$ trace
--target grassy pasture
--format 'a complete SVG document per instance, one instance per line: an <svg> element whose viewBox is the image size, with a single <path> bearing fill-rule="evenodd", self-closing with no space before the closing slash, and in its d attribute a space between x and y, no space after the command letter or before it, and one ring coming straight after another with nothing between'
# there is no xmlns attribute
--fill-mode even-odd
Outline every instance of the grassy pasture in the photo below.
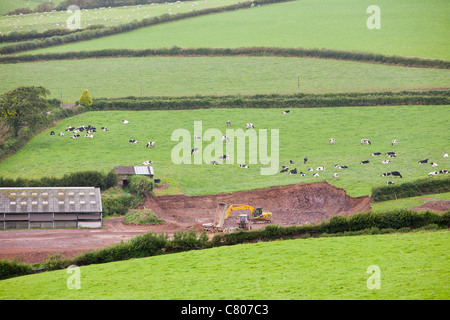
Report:
<svg viewBox="0 0 450 320"><path fill-rule="evenodd" d="M23 8L28 8L33 9L43 2L46 2L46 0L2 0L4 1L0 1L0 15L3 15L16 9ZM53 0L51 1L55 4L59 4L63 0Z"/></svg>
<svg viewBox="0 0 450 320"><path fill-rule="evenodd" d="M350 237L314 238L240 245L180 253L126 261L80 267L80 290L69 290L66 286L70 275L64 270L14 278L0 281L0 299L61 300L145 299L230 300L308 300L337 299L370 300L445 300L450 297L449 251L445 249L450 240L448 231L439 231ZM378 266L380 270L380 289L369 289L367 285L370 275L367 271L369 266Z"/></svg>
<svg viewBox="0 0 450 320"><path fill-rule="evenodd" d="M292 94L297 92L298 76L300 76L300 91L304 93L372 92L450 88L450 70L439 69L412 68L371 64L347 61L316 59L271 57L145 57L141 58L124 58L47 61L11 64L0 64L0 72L3 76L0 86L1 93L21 85L41 85L51 90L51 96L59 99L62 94L64 100L69 102L78 100L83 89L87 88L93 98L135 96L171 96L218 95L241 94L246 95L275 93L280 94Z"/></svg>
<svg viewBox="0 0 450 320"><path fill-rule="evenodd" d="M92 25L103 25L107 27L118 25L130 22L134 20L139 20L164 14L173 14L208 8L223 6L238 3L238 0L212 0L206 1L190 1L175 3L176 2L133 6L113 7L107 7L95 9L84 9L80 11L81 29L85 28ZM6 34L16 31L22 31L20 32L35 30L41 32L48 29L66 28L66 20L73 14L66 11L59 11L55 12L35 13L16 16L6 16L0 17L0 30L1 34Z"/></svg>
<svg viewBox="0 0 450 320"><path fill-rule="evenodd" d="M383 0L376 1L381 11L381 30L369 30L365 24L369 16L366 11L373 2L366 0L298 0L291 2L276 4L255 8L205 16L153 26L108 37L37 50L32 52L58 52L92 50L111 48L128 48L132 49L170 47L176 45L180 47L246 47L255 46L325 48L395 55L442 59L446 60L450 59L449 51L450 24L448 17L450 2L443 0L399 0L395 1Z"/></svg>
<svg viewBox="0 0 450 320"><path fill-rule="evenodd" d="M405 209L414 207L419 206L429 201L436 201L441 200L446 201L450 201L450 193L442 193L440 194L430 194L422 196L403 198L395 200L386 201L373 203L371 204L372 210L377 211L389 210L398 209Z"/></svg>
<svg viewBox="0 0 450 320"><path fill-rule="evenodd" d="M0 175L13 178L24 177L61 176L65 173L93 169L107 172L117 165L138 165L147 160L153 160L156 177L173 179L177 188L186 194L210 194L254 189L305 182L326 181L346 190L352 196L370 195L372 186L382 185L393 178L379 177L382 173L396 170L401 172L403 179L398 178L394 182L399 183L426 177L429 172L450 167L450 159L442 157L442 153L448 152L450 141L445 133L449 125L449 106L401 106L397 107L358 107L293 109L289 115L282 114L280 109L215 109L180 111L116 111L88 112L62 121L52 128L56 133L63 132L67 126L93 125L99 128L106 125L111 131L96 133L94 139L73 139L67 134L63 137L49 135L50 129L34 138L15 154L0 163ZM206 161L202 164L174 164L170 154L179 141L171 141L171 134L177 129L189 130L193 147L194 121L202 120L202 133L213 127L226 136L226 121L231 120L231 129L244 129L247 122L255 123L257 133L261 129L268 129L270 143L271 137L270 129L279 129L279 163L270 162L280 170L281 165L289 165L289 160L294 160L294 166L300 171L325 166L319 177L313 177L309 171L306 177L278 173L273 175L260 175L260 169L271 167L262 163L258 154L258 164L250 164L250 169L240 169L237 162L215 166ZM396 151L398 156L388 164L381 164L387 151ZM418 161L427 158L440 166L434 169L429 164L419 165ZM146 141L157 141L156 149L145 148ZM373 145L359 145L362 138L369 138ZM334 164L347 165L350 169L340 170L334 168ZM223 150L218 150L214 157L225 154L226 148L225 144ZM400 144L392 148L391 139L398 139ZM375 157L370 155L374 152L382 152L383 156ZM328 144L331 137L336 139L336 145ZM211 143L204 140L202 148L207 148ZM131 122L128 126L121 123L122 118ZM129 139L137 139L139 144L128 143ZM245 158L248 164L249 153L247 144ZM368 165L360 165L362 160L371 160ZM332 178L334 172L339 173L339 179ZM309 159L307 165L302 164L305 156ZM236 142L234 156L238 155ZM271 148L270 144L267 153L270 157Z"/></svg>

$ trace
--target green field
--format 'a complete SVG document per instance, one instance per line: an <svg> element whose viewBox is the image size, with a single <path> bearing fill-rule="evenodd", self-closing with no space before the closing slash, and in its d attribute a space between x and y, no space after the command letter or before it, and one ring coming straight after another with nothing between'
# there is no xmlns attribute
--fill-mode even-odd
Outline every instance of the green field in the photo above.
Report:
<svg viewBox="0 0 450 320"><path fill-rule="evenodd" d="M210 0L208 1L194 1L157 3L153 4L134 6L110 7L106 7L95 9L84 9L80 11L81 29L94 25L103 25L107 27L114 26L164 14L173 14L208 8L223 6L238 3L238 0ZM17 16L8 16L0 17L0 30L1 34L7 34L10 32L18 31L22 32L34 30L41 32L48 29L53 29L66 28L66 22L73 14L66 11L58 11L56 12L35 13Z"/></svg>
<svg viewBox="0 0 450 320"><path fill-rule="evenodd" d="M40 4L44 2L47 2L47 0L3 0L1 1L0 2L0 15L3 15L16 9L27 8L33 9ZM56 5L63 1L61 0L52 0L52 2Z"/></svg>
<svg viewBox="0 0 450 320"><path fill-rule="evenodd" d="M398 170L402 173L404 179L397 179L396 184L426 177L429 172L450 167L450 160L441 156L448 151L450 139L443 134L449 126L449 106L401 106L396 107L358 107L295 109L288 115L282 114L280 109L221 109L162 111L112 111L88 112L62 121L52 129L57 134L64 131L68 125L76 127L84 125L105 126L109 128L108 132L98 131L93 139L70 139L69 133L62 137L49 135L50 129L32 139L19 151L0 163L0 175L7 177L37 178L44 176L61 176L65 173L94 169L106 172L118 165L138 165L147 160L153 160L156 178L173 178L185 194L210 194L262 188L272 186L324 180L344 189L352 196L370 195L372 186L384 185L388 179L379 175L385 172ZM203 133L210 128L219 129L222 135L226 135L226 121L231 120L231 129L245 129L245 123L252 122L259 129L279 129L279 163L262 165L258 154L258 164L251 164L248 170L239 168L238 163L215 166L206 161L202 164L174 164L170 154L178 142L170 139L175 129L185 129L190 132L193 146L194 121L201 121ZM305 171L310 167L326 166L318 178L309 173L304 177L283 174L261 175L260 169L275 166L280 170L282 165L288 164L293 159L298 170ZM397 158L392 158L390 164L382 164L387 151L397 151ZM419 166L418 161L428 158L440 166L434 169L428 164ZM145 146L148 141L156 141L157 147L151 150ZM372 145L359 145L362 138L370 138ZM335 164L350 166L346 171L334 168ZM399 139L399 145L391 147L392 139ZM374 152L382 152L382 156L376 157L370 156ZM371 160L369 165L360 165L362 160ZM328 144L331 137L336 139L336 145ZM139 144L128 143L129 139L137 139ZM203 150L212 143L203 141ZM226 153L225 143L222 153L216 153L216 157ZM248 164L249 154L247 145L245 157ZM339 179L332 178L334 172L339 172ZM129 125L122 124L121 119L129 120ZM309 159L307 165L302 164L305 156Z"/></svg>
<svg viewBox="0 0 450 320"><path fill-rule="evenodd" d="M380 65L347 61L316 59L265 57L146 57L144 58L122 58L48 61L12 64L0 64L0 71L6 81L0 81L0 92L6 91L21 85L41 85L51 90L51 97L60 98L62 94L64 100L71 102L79 99L82 90L88 88L93 98L136 96L178 96L243 94L247 95L276 93L281 94L297 94L298 77L300 76L300 92L305 93L370 92L450 88L450 71L445 69L414 68Z"/></svg>
<svg viewBox="0 0 450 320"><path fill-rule="evenodd" d="M80 267L80 289L68 289L67 284L70 274L63 270L21 277L0 281L0 299L63 300L79 299L88 300L119 299L168 300L178 299L187 300L324 300L346 299L357 300L445 300L450 298L450 272L448 244L450 240L448 231L399 234L290 240L240 245L166 255L120 262ZM371 275L367 271L370 266L380 267L379 289L368 289L368 280Z"/></svg>
<svg viewBox="0 0 450 320"><path fill-rule="evenodd" d="M450 3L444 0L429 0L425 1L398 0L394 2L387 0L376 1L381 11L381 30L370 30L365 26L369 15L365 11L374 2L366 0L298 0L292 2L282 3L199 17L162 24L112 36L33 51L31 52L57 52L122 48L132 49L170 47L176 45L180 47L246 47L259 46L284 47L324 48L368 52L390 55L410 56L441 59L450 60L449 52L450 24L448 18Z"/></svg>
<svg viewBox="0 0 450 320"><path fill-rule="evenodd" d="M372 203L371 206L373 211L378 211L398 209L406 209L419 206L424 204L429 201L437 201L441 200L446 201L450 201L450 193L442 193L440 194L429 194L422 196L412 197L380 202Z"/></svg>

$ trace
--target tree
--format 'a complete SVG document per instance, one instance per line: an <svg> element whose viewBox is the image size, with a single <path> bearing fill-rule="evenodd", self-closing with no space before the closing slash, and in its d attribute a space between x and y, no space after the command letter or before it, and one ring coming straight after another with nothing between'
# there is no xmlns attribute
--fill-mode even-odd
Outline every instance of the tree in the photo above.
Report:
<svg viewBox="0 0 450 320"><path fill-rule="evenodd" d="M9 129L14 136L17 137L21 128L28 125L32 130L46 114L42 111L46 111L49 107L49 103L45 98L46 95L50 94L50 91L43 87L37 86L22 86L4 93L0 97L0 119Z"/></svg>
<svg viewBox="0 0 450 320"><path fill-rule="evenodd" d="M88 90L86 89L84 90L83 90L82 94L79 100L79 104L84 106L86 107L90 107L93 103L93 102Z"/></svg>

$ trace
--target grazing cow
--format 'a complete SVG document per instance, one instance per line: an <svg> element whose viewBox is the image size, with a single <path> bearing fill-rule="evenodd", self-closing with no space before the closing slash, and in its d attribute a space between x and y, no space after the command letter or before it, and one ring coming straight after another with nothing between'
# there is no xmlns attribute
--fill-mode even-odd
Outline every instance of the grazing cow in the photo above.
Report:
<svg viewBox="0 0 450 320"><path fill-rule="evenodd" d="M146 147L150 147L155 148L156 143L152 141L149 141L146 146Z"/></svg>
<svg viewBox="0 0 450 320"><path fill-rule="evenodd" d="M193 153L197 153L198 152L198 148L193 148L191 151L191 156Z"/></svg>
<svg viewBox="0 0 450 320"><path fill-rule="evenodd" d="M297 174L297 169L295 168L291 170L290 170L289 174Z"/></svg>
<svg viewBox="0 0 450 320"><path fill-rule="evenodd" d="M302 172L298 173L302 176L306 176L306 173Z"/></svg>
<svg viewBox="0 0 450 320"><path fill-rule="evenodd" d="M254 128L254 125L251 123L247 123L246 125L246 129L251 128L255 129Z"/></svg>
<svg viewBox="0 0 450 320"><path fill-rule="evenodd" d="M129 124L129 121L125 120L122 120L122 123L125 124Z"/></svg>
<svg viewBox="0 0 450 320"><path fill-rule="evenodd" d="M76 134L71 136L72 139L75 139L81 136L78 134Z"/></svg>
<svg viewBox="0 0 450 320"><path fill-rule="evenodd" d="M218 162L216 161L211 161L210 163L214 165L218 165Z"/></svg>
<svg viewBox="0 0 450 320"><path fill-rule="evenodd" d="M294 161L293 160L289 160L290 165L291 164L294 164Z"/></svg>
<svg viewBox="0 0 450 320"><path fill-rule="evenodd" d="M231 121L227 121L226 124L227 126L231 126Z"/></svg>
<svg viewBox="0 0 450 320"><path fill-rule="evenodd" d="M60 131L59 136L64 136L64 133L61 132Z"/></svg>
<svg viewBox="0 0 450 320"><path fill-rule="evenodd" d="M323 171L325 169L322 165L321 167L316 168L316 171Z"/></svg>
<svg viewBox="0 0 450 320"><path fill-rule="evenodd" d="M372 156L377 156L382 154L379 152L375 152L377 153L372 153Z"/></svg>
<svg viewBox="0 0 450 320"><path fill-rule="evenodd" d="M304 159L304 163L305 165L308 159L306 156Z"/></svg>
<svg viewBox="0 0 450 320"><path fill-rule="evenodd" d="M338 178L338 174L336 173L334 173L333 176L334 179L337 179Z"/></svg>
<svg viewBox="0 0 450 320"><path fill-rule="evenodd" d="M339 169L348 169L348 166L344 165L343 166L339 165L337 165L333 166Z"/></svg>
<svg viewBox="0 0 450 320"><path fill-rule="evenodd" d="M105 131L105 132L109 130L107 127L101 127L101 130Z"/></svg>
<svg viewBox="0 0 450 320"><path fill-rule="evenodd" d="M142 163L144 165L149 165L153 163L151 160L149 160Z"/></svg>
<svg viewBox="0 0 450 320"><path fill-rule="evenodd" d="M388 173L384 173L379 176L388 176L392 175L391 172L386 172Z"/></svg>
<svg viewBox="0 0 450 320"><path fill-rule="evenodd" d="M367 139L361 139L361 145L366 144L372 145L371 144L371 142Z"/></svg>
<svg viewBox="0 0 450 320"><path fill-rule="evenodd" d="M394 139L396 140L392 140L392 146L393 146L398 144L398 140Z"/></svg>
<svg viewBox="0 0 450 320"><path fill-rule="evenodd" d="M314 172L313 177L318 177L319 175L319 173L315 173Z"/></svg>
<svg viewBox="0 0 450 320"><path fill-rule="evenodd" d="M131 143L136 144L139 142L136 140L132 139L127 142Z"/></svg>
<svg viewBox="0 0 450 320"><path fill-rule="evenodd" d="M335 144L335 139L334 138L330 138L330 144Z"/></svg>
<svg viewBox="0 0 450 320"><path fill-rule="evenodd" d="M282 114L286 114L290 113L290 110L286 110L282 112Z"/></svg>
<svg viewBox="0 0 450 320"><path fill-rule="evenodd" d="M290 169L288 167L284 167L286 168L281 168L283 169L279 172L282 173L286 172Z"/></svg>
<svg viewBox="0 0 450 320"><path fill-rule="evenodd" d="M249 168L249 166L247 165L239 165L240 168Z"/></svg>
<svg viewBox="0 0 450 320"><path fill-rule="evenodd" d="M401 179L402 177L402 176L398 171L394 171L390 173L393 175L391 176L398 177L398 175Z"/></svg>
<svg viewBox="0 0 450 320"><path fill-rule="evenodd" d="M430 163L432 167L436 167L439 165L436 163L432 162Z"/></svg>
<svg viewBox="0 0 450 320"><path fill-rule="evenodd" d="M221 140L223 141L227 141L230 139L226 136L222 136Z"/></svg>
<svg viewBox="0 0 450 320"><path fill-rule="evenodd" d="M391 185L395 183L391 181L387 181L386 183L387 185Z"/></svg>
<svg viewBox="0 0 450 320"><path fill-rule="evenodd" d="M450 171L446 170L440 170L439 173L442 174L446 174Z"/></svg>
<svg viewBox="0 0 450 320"><path fill-rule="evenodd" d="M95 137L91 134L87 134L86 133L85 138L93 138Z"/></svg>
<svg viewBox="0 0 450 320"><path fill-rule="evenodd" d="M383 160L382 163L385 164L390 163L390 160Z"/></svg>
<svg viewBox="0 0 450 320"><path fill-rule="evenodd" d="M396 156L396 154L394 153L390 154L389 153L389 158L395 158Z"/></svg>
<svg viewBox="0 0 450 320"><path fill-rule="evenodd" d="M388 152L384 154L388 156L389 156L397 154L394 152Z"/></svg>
<svg viewBox="0 0 450 320"><path fill-rule="evenodd" d="M361 161L360 164L367 164L371 162L368 160L363 160L365 161Z"/></svg>
<svg viewBox="0 0 450 320"><path fill-rule="evenodd" d="M309 168L309 169L307 170L311 172L315 170L313 168Z"/></svg>
<svg viewBox="0 0 450 320"><path fill-rule="evenodd" d="M435 172L430 172L428 175L428 177L431 177L435 175L438 175L440 173L437 171L433 171Z"/></svg>
<svg viewBox="0 0 450 320"><path fill-rule="evenodd" d="M448 154L446 153L444 153L442 154L444 158L447 158L448 156Z"/></svg>
<svg viewBox="0 0 450 320"><path fill-rule="evenodd" d="M55 135L55 133L56 132L52 131L51 130L50 135Z"/></svg>
<svg viewBox="0 0 450 320"><path fill-rule="evenodd" d="M428 163L428 159L424 159L426 160L421 160L417 163L419 164Z"/></svg>
<svg viewBox="0 0 450 320"><path fill-rule="evenodd" d="M230 157L227 155L223 155L218 157L220 158L218 159L226 159Z"/></svg>
<svg viewBox="0 0 450 320"><path fill-rule="evenodd" d="M68 126L65 131L68 132L68 131L72 131L76 128L69 126Z"/></svg>

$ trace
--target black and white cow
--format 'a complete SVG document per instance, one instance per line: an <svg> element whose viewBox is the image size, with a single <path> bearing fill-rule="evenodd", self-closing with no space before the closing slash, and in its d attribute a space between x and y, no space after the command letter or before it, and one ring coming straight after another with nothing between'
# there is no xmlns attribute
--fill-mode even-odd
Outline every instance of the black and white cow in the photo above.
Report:
<svg viewBox="0 0 450 320"><path fill-rule="evenodd" d="M398 144L398 140L394 139L396 140L392 140L392 146L393 146Z"/></svg>
<svg viewBox="0 0 450 320"><path fill-rule="evenodd" d="M445 159L446 157L447 159L448 155L447 153L443 153L442 155Z"/></svg>
<svg viewBox="0 0 450 320"><path fill-rule="evenodd" d="M306 176L306 173L302 172L298 173L302 176Z"/></svg>
<svg viewBox="0 0 450 320"><path fill-rule="evenodd" d="M433 167L437 167L439 165L436 163L432 162L429 164Z"/></svg>
<svg viewBox="0 0 450 320"><path fill-rule="evenodd" d="M254 130L254 125L251 123L247 123L246 125L246 129L253 128Z"/></svg>
<svg viewBox="0 0 450 320"><path fill-rule="evenodd" d="M57 135L62 136L64 136L64 134L65 133L61 132Z"/></svg>
<svg viewBox="0 0 450 320"><path fill-rule="evenodd" d="M295 168L291 170L290 169L289 174L297 174L297 169Z"/></svg>
<svg viewBox="0 0 450 320"><path fill-rule="evenodd" d="M390 163L390 160L384 160L383 159L382 164L386 164Z"/></svg>
<svg viewBox="0 0 450 320"><path fill-rule="evenodd" d="M227 159L230 157L227 155L223 155L218 157L220 158L218 159Z"/></svg>
<svg viewBox="0 0 450 320"><path fill-rule="evenodd" d="M191 151L191 155L198 152L198 148L193 148Z"/></svg>
<svg viewBox="0 0 450 320"><path fill-rule="evenodd" d="M286 167L282 168L283 169L279 172L282 173L286 172L290 169L288 167Z"/></svg>
<svg viewBox="0 0 450 320"><path fill-rule="evenodd" d="M231 121L227 121L226 124L227 126L231 126Z"/></svg>
<svg viewBox="0 0 450 320"><path fill-rule="evenodd" d="M431 177L435 175L438 175L440 173L437 171L433 171L435 172L430 172L428 175L428 177Z"/></svg>
<svg viewBox="0 0 450 320"><path fill-rule="evenodd" d="M387 185L391 185L395 183L391 181L387 181L386 183Z"/></svg>
<svg viewBox="0 0 450 320"><path fill-rule="evenodd" d="M321 167L317 167L316 170L317 171L322 171L326 169L322 166Z"/></svg>
<svg viewBox="0 0 450 320"><path fill-rule="evenodd" d="M363 160L365 161L361 161L360 164L367 164L371 162L368 160Z"/></svg>
<svg viewBox="0 0 450 320"><path fill-rule="evenodd" d="M95 137L91 134L85 134L85 136L83 137L88 138L93 138Z"/></svg>
<svg viewBox="0 0 450 320"><path fill-rule="evenodd" d="M214 165L218 165L218 162L216 161L211 161L210 163Z"/></svg>
<svg viewBox="0 0 450 320"><path fill-rule="evenodd" d="M290 110L286 110L282 112L282 114L286 114L290 113Z"/></svg>
<svg viewBox="0 0 450 320"><path fill-rule="evenodd" d="M56 132L52 131L51 130L50 135L55 135L55 133Z"/></svg>
<svg viewBox="0 0 450 320"><path fill-rule="evenodd" d="M142 164L147 166L153 163L151 160L149 160L142 163Z"/></svg>
<svg viewBox="0 0 450 320"><path fill-rule="evenodd" d="M127 120L122 120L122 123L125 124L129 124L129 121Z"/></svg>
<svg viewBox="0 0 450 320"><path fill-rule="evenodd" d="M127 142L131 143L136 144L139 142L137 140L131 139Z"/></svg>
<svg viewBox="0 0 450 320"><path fill-rule="evenodd" d="M68 131L72 131L76 128L69 126L68 126L65 131L68 132Z"/></svg>
<svg viewBox="0 0 450 320"><path fill-rule="evenodd" d="M319 173L315 173L314 172L313 177L319 177Z"/></svg>
<svg viewBox="0 0 450 320"><path fill-rule="evenodd" d="M400 172L396 171L393 171L391 172L392 176L397 177L398 177L402 178L402 174L401 176Z"/></svg>
<svg viewBox="0 0 450 320"><path fill-rule="evenodd" d="M418 161L418 164L428 163L428 159L424 159L426 160L422 160Z"/></svg>
<svg viewBox="0 0 450 320"><path fill-rule="evenodd" d="M361 145L366 144L372 145L371 144L371 142L367 139L361 139Z"/></svg>
<svg viewBox="0 0 450 320"><path fill-rule="evenodd" d="M150 147L155 148L156 142L152 141L151 141L147 142L147 143L146 147Z"/></svg>
<svg viewBox="0 0 450 320"><path fill-rule="evenodd" d="M81 136L78 134L76 134L71 136L72 139L75 139Z"/></svg>
<svg viewBox="0 0 450 320"><path fill-rule="evenodd" d="M330 140L330 144L335 144L335 138L330 138L329 142Z"/></svg>
<svg viewBox="0 0 450 320"><path fill-rule="evenodd" d="M247 165L242 165L242 164L238 166L241 168L249 168L249 166Z"/></svg>
<svg viewBox="0 0 450 320"><path fill-rule="evenodd" d="M371 156L378 156L382 154L380 152L376 152L371 154L373 155Z"/></svg>
<svg viewBox="0 0 450 320"><path fill-rule="evenodd" d="M106 131L110 130L106 127L101 127L101 130L106 132Z"/></svg>

